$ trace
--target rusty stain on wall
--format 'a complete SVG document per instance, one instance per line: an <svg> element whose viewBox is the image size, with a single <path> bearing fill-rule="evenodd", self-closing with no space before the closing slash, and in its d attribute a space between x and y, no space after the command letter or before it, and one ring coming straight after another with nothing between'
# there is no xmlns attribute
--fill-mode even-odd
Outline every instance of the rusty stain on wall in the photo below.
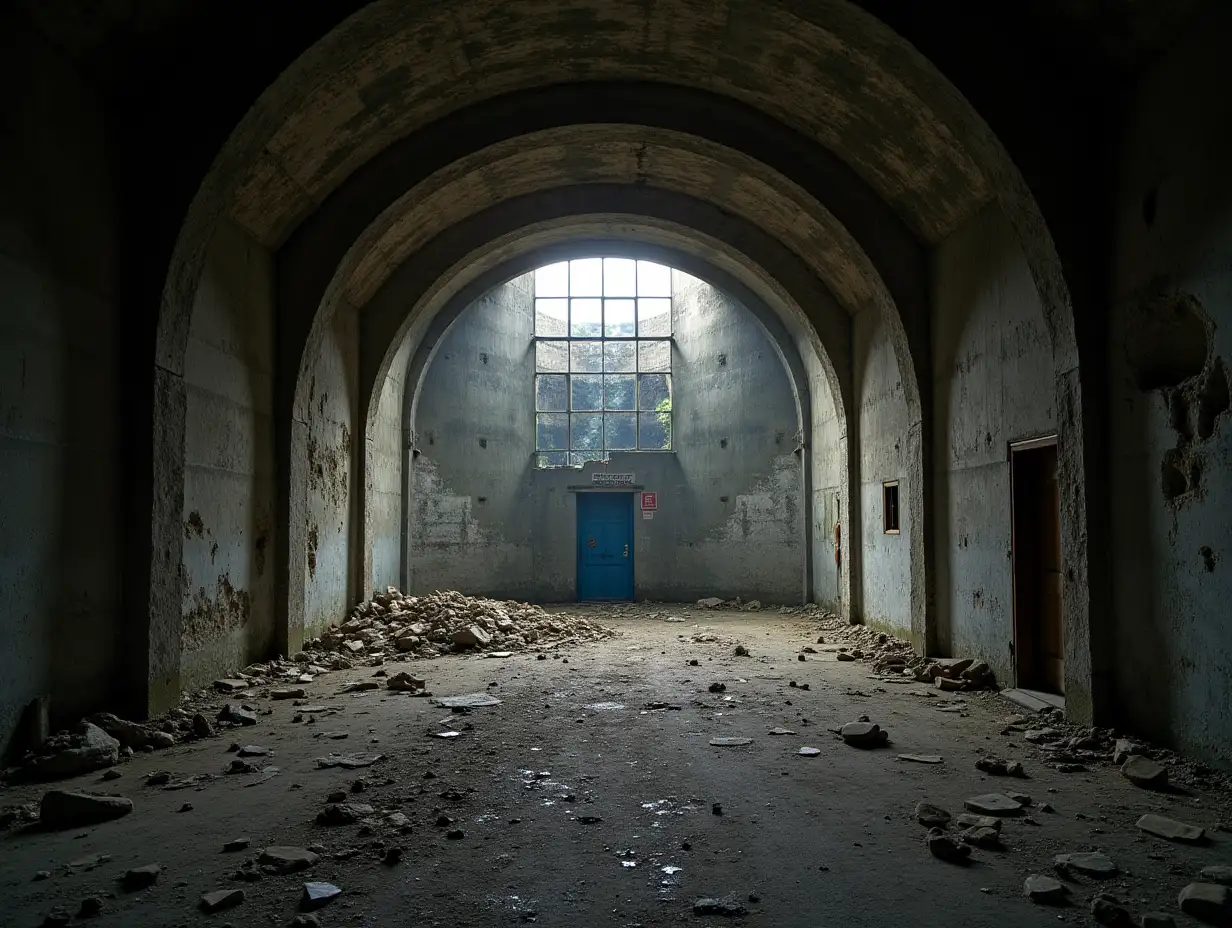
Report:
<svg viewBox="0 0 1232 928"><path fill-rule="evenodd" d="M232 631L247 624L251 610L250 594L246 591L234 589L227 575L219 575L217 580L214 597L209 596L204 587L200 587L190 599L190 607L184 611L181 650L191 651Z"/></svg>

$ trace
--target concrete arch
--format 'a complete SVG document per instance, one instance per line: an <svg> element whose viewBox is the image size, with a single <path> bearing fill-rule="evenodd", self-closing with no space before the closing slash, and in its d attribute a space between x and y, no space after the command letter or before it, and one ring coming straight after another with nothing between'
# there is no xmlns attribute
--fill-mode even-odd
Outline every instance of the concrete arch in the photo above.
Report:
<svg viewBox="0 0 1232 928"><path fill-rule="evenodd" d="M935 242L990 196L996 198L1019 235L1043 300L1056 362L1063 491L1063 556L1071 567L1065 591L1068 686L1076 718L1093 715L1081 392L1071 310L1057 256L1038 208L1007 153L963 97L911 46L865 12L843 0L818 0L803 4L720 4L702 11L681 0L613 11L604 0L579 0L554 6L549 15L532 3L504 4L498 11L480 0L450 5L382 2L367 6L304 54L263 94L223 148L193 201L169 268L156 340L151 578L147 601L150 690L164 703L173 684L178 590L172 572L178 550L176 499L182 485L183 351L204 252L218 218L228 212L267 245L278 246L364 163L433 121L504 93L582 80L657 81L714 94L766 115L844 163L923 242ZM588 23L584 37L572 24Z"/></svg>

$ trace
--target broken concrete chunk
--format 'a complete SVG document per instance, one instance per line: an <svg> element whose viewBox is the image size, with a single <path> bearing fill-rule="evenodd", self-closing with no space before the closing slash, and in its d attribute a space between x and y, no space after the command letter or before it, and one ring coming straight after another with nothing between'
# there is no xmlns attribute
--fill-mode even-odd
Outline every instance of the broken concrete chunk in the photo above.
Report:
<svg viewBox="0 0 1232 928"><path fill-rule="evenodd" d="M96 824L125 816L134 809L131 799L113 796L102 796L72 791L53 790L46 793L41 799L39 820L45 827L55 829L77 827Z"/></svg>
<svg viewBox="0 0 1232 928"><path fill-rule="evenodd" d="M263 849L258 859L259 863L273 868L277 873L284 874L300 871L314 866L319 860L319 855L311 851L302 848L291 846L270 846Z"/></svg>
<svg viewBox="0 0 1232 928"><path fill-rule="evenodd" d="M367 681L352 682L343 686L339 692L342 694L375 690L379 688L379 683L373 680L365 680Z"/></svg>
<svg viewBox="0 0 1232 928"><path fill-rule="evenodd" d="M52 736L40 748L37 754L25 762L22 773L27 780L44 781L68 778L112 766L119 762L121 743L97 726L83 721L70 732Z"/></svg>
<svg viewBox="0 0 1232 928"><path fill-rule="evenodd" d="M879 725L870 722L859 721L847 723L841 727L839 732L845 743L857 747L873 747L883 745L888 741L888 733L882 730Z"/></svg>
<svg viewBox="0 0 1232 928"><path fill-rule="evenodd" d="M968 811L983 815L995 816L1016 815L1022 811L1022 805L1010 797L996 793L990 793L970 798L964 801L964 806Z"/></svg>
<svg viewBox="0 0 1232 928"><path fill-rule="evenodd" d="M711 915L712 916L741 917L747 914L747 908L739 902L727 901L715 898L704 898L693 901L693 914L701 916Z"/></svg>
<svg viewBox="0 0 1232 928"><path fill-rule="evenodd" d="M795 735L797 733L793 730L782 727L777 727L769 730L768 734L775 736Z"/></svg>
<svg viewBox="0 0 1232 928"><path fill-rule="evenodd" d="M821 750L815 747L804 746L799 749L798 755L809 757L817 756L821 754Z"/></svg>
<svg viewBox="0 0 1232 928"><path fill-rule="evenodd" d="M1048 905L1062 905L1066 903L1069 889L1059 881L1054 878L1042 875L1030 875L1024 882L1024 894L1034 903Z"/></svg>
<svg viewBox="0 0 1232 928"><path fill-rule="evenodd" d="M247 837L240 837L226 842L223 846L223 852L233 852L246 849L250 846L250 839Z"/></svg>
<svg viewBox="0 0 1232 928"><path fill-rule="evenodd" d="M124 746L137 750L167 747L175 743L175 737L167 732L159 730L151 726L133 722L119 717L111 713L103 712L89 717L88 722L97 726Z"/></svg>
<svg viewBox="0 0 1232 928"><path fill-rule="evenodd" d="M276 700L299 699L306 698L307 694L306 690L302 688L279 688L271 691L270 695L272 699Z"/></svg>
<svg viewBox="0 0 1232 928"><path fill-rule="evenodd" d="M1212 865L1203 868L1200 873L1201 882L1212 883L1232 887L1232 866L1224 865Z"/></svg>
<svg viewBox="0 0 1232 928"><path fill-rule="evenodd" d="M157 881L161 871L161 867L157 863L129 869L121 879L122 888L127 892L136 892L149 887Z"/></svg>
<svg viewBox="0 0 1232 928"><path fill-rule="evenodd" d="M1072 872L1096 878L1106 878L1115 875L1118 871L1117 865L1107 856L1098 852L1081 852L1054 856L1054 868L1063 875L1067 875Z"/></svg>
<svg viewBox="0 0 1232 928"><path fill-rule="evenodd" d="M968 845L958 842L938 828L932 828L926 838L926 845L933 856L951 863L966 863L971 853L971 849Z"/></svg>
<svg viewBox="0 0 1232 928"><path fill-rule="evenodd" d="M966 844L989 850L998 850L1002 848L999 829L988 827L972 827L964 830L960 835L960 840Z"/></svg>
<svg viewBox="0 0 1232 928"><path fill-rule="evenodd" d="M304 911L312 911L324 907L342 894L342 890L333 884L322 882L310 882L303 885L303 892L300 902L300 908Z"/></svg>
<svg viewBox="0 0 1232 928"><path fill-rule="evenodd" d="M477 625L470 625L453 633L451 637L454 644L463 648L488 646L491 642L491 635L483 629Z"/></svg>
<svg viewBox="0 0 1232 928"><path fill-rule="evenodd" d="M962 681L940 676L935 679L935 686L939 689L949 692L956 691L963 689L966 684Z"/></svg>
<svg viewBox="0 0 1232 928"><path fill-rule="evenodd" d="M241 889L224 889L203 894L200 898L199 906L205 913L210 914L237 906L245 900L245 892Z"/></svg>
<svg viewBox="0 0 1232 928"><path fill-rule="evenodd" d="M257 724L257 717L255 712L244 708L227 703L217 716L217 721L222 722L228 722L245 726Z"/></svg>
<svg viewBox="0 0 1232 928"><path fill-rule="evenodd" d="M403 671L396 674L388 679L387 686L390 690L401 692L419 692L424 690L426 686L426 681L422 679L418 678L407 672Z"/></svg>
<svg viewBox="0 0 1232 928"><path fill-rule="evenodd" d="M1163 816L1148 813L1142 816L1137 823L1138 828L1150 834L1169 840L1185 843L1197 844L1202 843L1206 840L1206 834L1203 828L1186 824Z"/></svg>
<svg viewBox="0 0 1232 928"><path fill-rule="evenodd" d="M1113 755L1113 761L1117 766L1121 766L1129 757L1142 753L1142 746L1127 739L1118 739L1115 743Z"/></svg>
<svg viewBox="0 0 1232 928"><path fill-rule="evenodd" d="M257 745L242 745L237 752L237 757L254 757L267 756L271 753L269 749L263 746Z"/></svg>
<svg viewBox="0 0 1232 928"><path fill-rule="evenodd" d="M900 754L896 758L901 761L910 762L933 765L943 763L943 758L939 755Z"/></svg>
<svg viewBox="0 0 1232 928"><path fill-rule="evenodd" d="M327 826L340 826L356 823L360 818L374 814L372 805L344 802L326 805L318 814L316 818L317 824Z"/></svg>
<svg viewBox="0 0 1232 928"><path fill-rule="evenodd" d="M984 815L976 815L968 813L960 813L955 820L958 826L964 828L991 828L995 830L1000 831L1002 824L1002 820L996 817Z"/></svg>
<svg viewBox="0 0 1232 928"><path fill-rule="evenodd" d="M1183 912L1208 924L1225 928L1232 926L1232 889L1221 884L1194 882L1182 889L1178 897L1178 906Z"/></svg>
<svg viewBox="0 0 1232 928"><path fill-rule="evenodd" d="M708 598L698 599L697 606L708 609L714 609L720 607L724 601L716 597L706 597Z"/></svg>
<svg viewBox="0 0 1232 928"><path fill-rule="evenodd" d="M431 702L446 708L462 708L466 709L496 706L501 704L502 700L487 693L474 693L462 695L443 697L434 697Z"/></svg>
<svg viewBox="0 0 1232 928"><path fill-rule="evenodd" d="M212 737L215 733L213 727L203 714L198 713L193 716L192 723L192 730L195 735L200 738Z"/></svg>
<svg viewBox="0 0 1232 928"><path fill-rule="evenodd" d="M214 689L224 693L240 692L248 688L249 684L248 680L238 679L220 679L213 682Z"/></svg>
<svg viewBox="0 0 1232 928"><path fill-rule="evenodd" d="M1093 897L1090 904L1090 911L1096 922L1109 928L1137 928L1132 917L1126 908L1115 898L1105 893L1100 893Z"/></svg>
<svg viewBox="0 0 1232 928"><path fill-rule="evenodd" d="M846 651L840 651L836 653L836 660L843 662L854 662L856 659L854 655Z"/></svg>
<svg viewBox="0 0 1232 928"><path fill-rule="evenodd" d="M724 747L733 746L744 746L752 743L752 739L743 737L716 737L709 740L710 746L720 746Z"/></svg>
<svg viewBox="0 0 1232 928"><path fill-rule="evenodd" d="M1130 756L1121 766L1122 775L1135 785L1147 789L1162 789L1167 786L1168 778L1167 768L1147 758L1140 756Z"/></svg>
<svg viewBox="0 0 1232 928"><path fill-rule="evenodd" d="M915 817L919 823L928 827L944 827L950 822L951 816L948 811L934 804L926 802L920 802L915 809Z"/></svg>

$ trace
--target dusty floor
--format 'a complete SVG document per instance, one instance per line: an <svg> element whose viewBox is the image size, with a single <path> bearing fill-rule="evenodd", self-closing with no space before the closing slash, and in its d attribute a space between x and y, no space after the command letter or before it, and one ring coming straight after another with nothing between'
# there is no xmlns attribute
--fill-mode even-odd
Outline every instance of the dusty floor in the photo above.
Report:
<svg viewBox="0 0 1232 928"><path fill-rule="evenodd" d="M1156 908L1196 926L1176 910L1176 894L1205 864L1232 863L1232 835L1214 830L1210 846L1195 849L1145 837L1134 826L1139 815L1152 810L1207 827L1232 820L1226 795L1156 794L1137 789L1110 767L1064 775L1035 764L1036 748L1000 730L1017 708L993 693L949 698L922 684L882 686L862 664L841 664L828 652L797 662L799 648L816 641L817 623L802 616L681 611L681 623L628 615L603 619L624 633L608 641L502 659L457 656L385 667L424 675L436 696L488 691L504 703L460 716L416 698L380 690L339 696L343 682L371 678L371 667L327 676L311 685L307 703L332 707L313 724L291 722L300 708L288 702L259 701L264 715L239 738L275 752L254 762L279 769L277 775L226 774L234 734L133 758L110 783L92 774L67 785L127 795L137 804L131 816L95 827L56 834L13 830L0 839L1 923L34 927L57 906L76 912L83 897L103 899L97 926L286 925L292 921L305 879L335 883L345 895L317 913L322 925L640 925L732 923L733 919L693 914L697 897L724 897L748 907L741 923L771 926L1021 926L1093 923L1086 902L1099 889L1122 896L1135 914ZM969 867L930 857L912 809L925 799L959 813L965 797L1015 788L1056 809L1004 822L1005 852L976 851ZM1113 880L1072 882L1072 907L1040 908L1021 895L1025 875L1050 872L1054 853L1104 849L1123 870ZM409 833L386 824L325 827L313 823L329 792L348 788L358 776L369 786L353 800L409 817ZM308 872L240 883L232 874L260 848L272 844L325 847L321 861ZM890 730L891 746L871 751L849 748L827 730L864 714ZM366 770L315 769L314 759L333 751L381 751L389 757ZM1029 780L987 778L972 765L988 751L1025 761ZM208 917L196 909L201 894L218 888L243 888L247 899L237 907ZM165 868L155 887L125 895L115 881L129 868L151 863ZM194 790L144 786L148 773L216 774ZM2 805L38 797L42 788L18 787L0 793ZM403 846L403 861L392 868L379 862L380 846ZM941 754L937 767L899 761L899 753ZM711 747L718 736L752 737L748 747ZM222 844L241 835L251 839L250 850L224 854ZM718 643L690 642L699 625L719 635ZM449 726L467 729L451 740L430 737ZM110 858L96 866L67 864L97 855ZM752 656L734 657L731 641L744 642ZM821 748L819 757L798 756L801 746ZM707 692L713 681L725 682L725 694ZM656 701L682 708L646 711ZM772 737L777 725L798 733Z"/></svg>

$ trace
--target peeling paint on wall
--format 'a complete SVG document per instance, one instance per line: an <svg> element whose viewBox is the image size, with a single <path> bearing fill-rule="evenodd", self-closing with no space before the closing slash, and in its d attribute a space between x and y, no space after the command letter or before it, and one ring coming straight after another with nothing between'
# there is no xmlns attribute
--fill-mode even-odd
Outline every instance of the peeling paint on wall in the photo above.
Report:
<svg viewBox="0 0 1232 928"><path fill-rule="evenodd" d="M250 597L247 591L234 589L227 575L220 575L217 579L215 591L212 598L202 586L191 596L186 596L181 651L191 651L232 631L247 624L251 608Z"/></svg>

